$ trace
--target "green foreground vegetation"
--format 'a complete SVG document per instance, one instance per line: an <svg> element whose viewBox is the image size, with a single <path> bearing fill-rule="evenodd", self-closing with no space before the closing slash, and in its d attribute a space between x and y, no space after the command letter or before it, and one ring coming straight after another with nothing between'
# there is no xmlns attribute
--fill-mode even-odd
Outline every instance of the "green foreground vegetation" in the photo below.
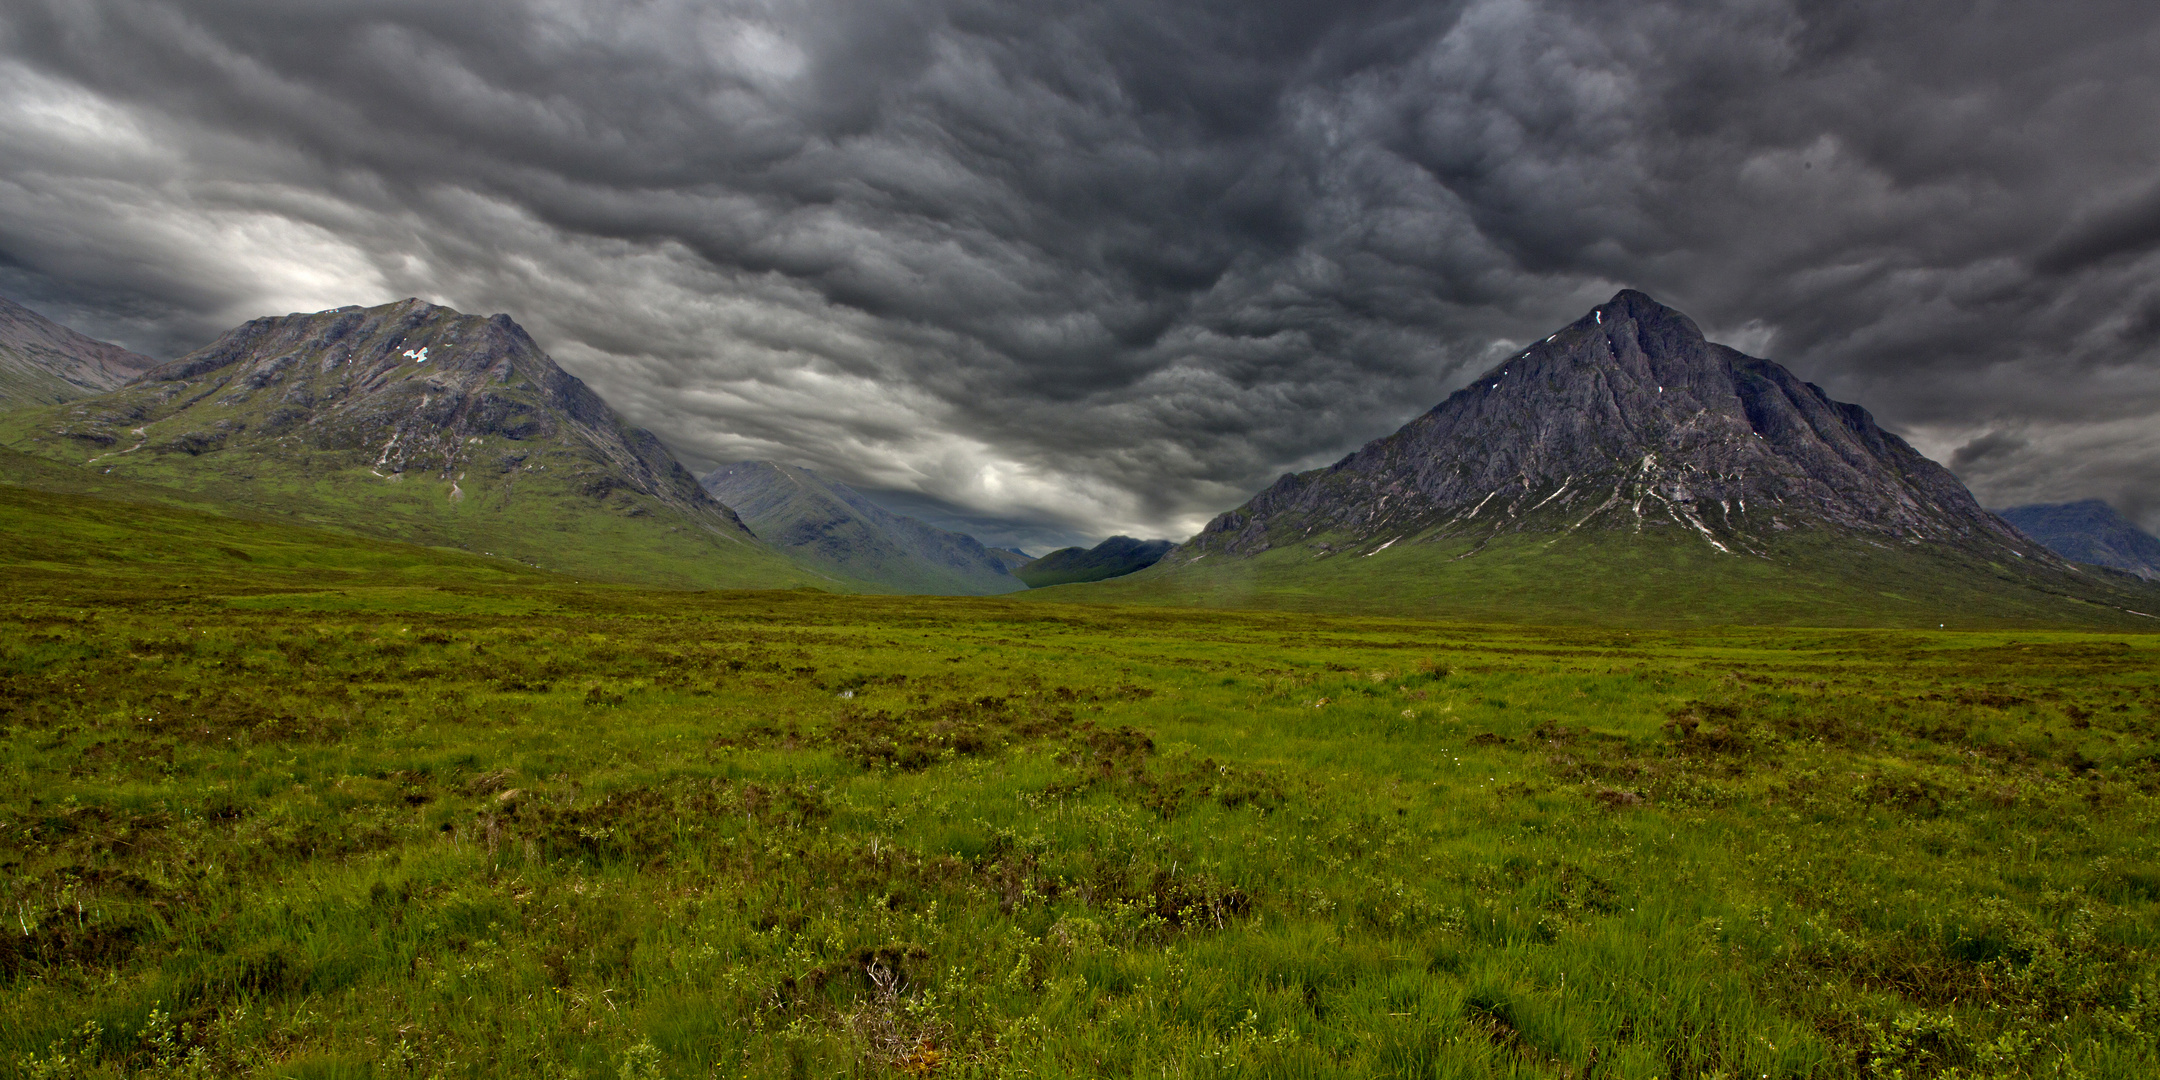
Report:
<svg viewBox="0 0 2160 1080"><path fill-rule="evenodd" d="M773 592L685 593L576 585L508 562L65 494L0 487L0 859L9 927L0 943L0 1067L24 1077L728 1077L895 1076L2138 1077L2160 1075L2160 851L2160 638L2123 632L1549 629L1352 617Z"/></svg>
<svg viewBox="0 0 2160 1080"><path fill-rule="evenodd" d="M2093 566L2065 575L1983 563L1955 551L1917 547L1894 550L1868 541L1795 531L1764 554L1727 554L1675 526L1640 531L1586 530L1559 536L1526 532L1479 538L1408 539L1382 547L1329 533L1250 557L1173 558L1121 579L1040 592L1030 599L1195 607L1359 612L1436 618L1626 627L1759 625L1981 629L2007 626L2160 629L2160 586Z"/></svg>

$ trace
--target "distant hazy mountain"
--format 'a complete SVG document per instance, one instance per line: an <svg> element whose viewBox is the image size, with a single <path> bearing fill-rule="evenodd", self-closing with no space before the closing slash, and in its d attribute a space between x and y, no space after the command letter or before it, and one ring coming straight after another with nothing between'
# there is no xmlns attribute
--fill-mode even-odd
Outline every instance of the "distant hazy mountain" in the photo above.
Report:
<svg viewBox="0 0 2160 1080"><path fill-rule="evenodd" d="M590 388L558 367L508 315L481 317L408 299L394 304L257 319L109 394L0 415L0 441L15 449L281 517L413 542L478 551L585 576L699 587L826 584L755 539L730 510L712 498L653 435L625 424Z"/></svg>
<svg viewBox="0 0 2160 1080"><path fill-rule="evenodd" d="M2060 559L1982 508L1951 473L1878 425L1864 407L1838 402L1780 365L1707 341L1692 319L1629 289L1543 339L1528 344L1426 413L1326 468L1283 477L1143 573L1088 594L1091 599L1310 607L1560 621L1805 622L1819 624L2144 624L2160 591L2109 580Z"/></svg>
<svg viewBox="0 0 2160 1080"><path fill-rule="evenodd" d="M817 570L903 593L985 595L1016 591L1026 586L1009 573L1009 567L1027 561L1016 554L989 549L969 536L950 532L887 510L845 485L808 470L761 460L726 465L704 476L700 482L714 497L734 508L761 539Z"/></svg>
<svg viewBox="0 0 2160 1080"><path fill-rule="evenodd" d="M115 389L157 365L154 359L84 335L0 297L0 409L37 405L50 405Z"/></svg>
<svg viewBox="0 0 2160 1080"><path fill-rule="evenodd" d="M1035 557L1016 548L1004 547L993 547L987 549L992 558L996 560L1010 572L1033 561Z"/></svg>
<svg viewBox="0 0 2160 1080"><path fill-rule="evenodd" d="M2147 580L2160 580L2160 539L2142 530L2103 501L2095 499L2063 504L2034 504L1998 511L2000 516L2037 541L2068 560L2125 570Z"/></svg>
<svg viewBox="0 0 2160 1080"><path fill-rule="evenodd" d="M1032 588L1099 581L1131 574L1154 564L1177 545L1167 540L1144 541L1124 536L1113 536L1091 549L1071 547L1051 552L1012 571Z"/></svg>
<svg viewBox="0 0 2160 1080"><path fill-rule="evenodd" d="M968 506L917 491L852 486L858 494L888 511L951 532L973 537L989 548L1016 551L1043 552L1077 544L1084 546L1094 543L1093 535L1076 531L1061 520L1042 519L1025 513L1013 516Z"/></svg>

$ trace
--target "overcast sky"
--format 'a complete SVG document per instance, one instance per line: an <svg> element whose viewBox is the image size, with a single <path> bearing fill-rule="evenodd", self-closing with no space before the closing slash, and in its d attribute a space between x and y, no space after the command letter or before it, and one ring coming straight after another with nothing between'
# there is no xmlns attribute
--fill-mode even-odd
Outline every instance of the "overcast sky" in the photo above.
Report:
<svg viewBox="0 0 2160 1080"><path fill-rule="evenodd" d="M1574 3L1311 0L846 0L716 3L703 0L0 0L0 292L98 336L171 357L257 315L419 296L474 313L508 312L633 421L656 430L693 469L755 456L805 465L863 488L906 491L974 515L1037 522L1039 536L1185 535L1284 471L1320 465L1416 416L1492 361L1629 286L1689 312L1718 339L1787 364L1952 465L1989 506L2100 496L2160 528L2160 8L2144 2Z"/></svg>

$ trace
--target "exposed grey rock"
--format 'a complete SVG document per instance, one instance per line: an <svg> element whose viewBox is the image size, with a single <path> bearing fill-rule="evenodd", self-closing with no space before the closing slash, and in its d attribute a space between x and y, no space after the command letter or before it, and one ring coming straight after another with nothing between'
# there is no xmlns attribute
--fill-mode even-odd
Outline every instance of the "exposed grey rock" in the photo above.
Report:
<svg viewBox="0 0 2160 1080"><path fill-rule="evenodd" d="M1993 560L2053 559L1978 504L1953 475L1877 424L1864 408L1834 401L1781 366L1707 341L1692 319L1628 289L1563 329L1502 363L1393 435L1374 441L1330 467L1282 478L1243 507L1218 517L1172 561L1209 553L1248 554L1322 535L1349 546L1531 531L1681 529L1721 552L1744 557L1791 529L1834 529L1877 544L1947 544Z"/></svg>
<svg viewBox="0 0 2160 1080"><path fill-rule="evenodd" d="M144 372L122 392L71 405L57 434L103 446L136 444L138 425L151 420L143 450L198 455L242 443L271 454L287 439L317 451L344 452L385 479L418 470L452 479L475 467L499 474L517 468L524 456L517 446L543 440L569 448L580 458L575 479L595 499L621 488L651 497L719 533L749 540L749 532L732 511L712 498L651 433L626 425L586 384L558 367L508 315L481 317L412 299L370 308L350 307L252 320L193 353Z"/></svg>

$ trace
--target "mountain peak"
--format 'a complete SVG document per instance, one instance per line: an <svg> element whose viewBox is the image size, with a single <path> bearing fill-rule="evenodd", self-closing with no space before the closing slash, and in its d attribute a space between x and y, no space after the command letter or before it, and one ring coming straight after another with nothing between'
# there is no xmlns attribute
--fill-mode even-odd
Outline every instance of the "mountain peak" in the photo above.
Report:
<svg viewBox="0 0 2160 1080"><path fill-rule="evenodd" d="M575 531L602 520L641 519L660 532L695 530L750 551L755 541L731 510L713 499L652 434L626 424L585 383L561 369L508 315L476 316L414 298L368 307L351 306L251 320L191 354L154 368L119 391L67 405L37 423L30 441L37 452L148 480L186 486L216 484L247 492L260 476L278 476L296 492L290 500L320 505L326 518L372 502L402 508L380 521L428 538L494 552L529 547L550 556L535 527L551 516ZM655 547L684 546L664 537Z"/></svg>
<svg viewBox="0 0 2160 1080"><path fill-rule="evenodd" d="M1396 433L1369 444L1328 468L1282 479L1243 508L1216 519L1192 544L1195 552L1255 552L1328 534L1330 544L1362 547L1506 532L1677 529L1722 554L1762 553L1780 534L1821 527L1900 543L1929 541L1984 548L1993 558L2021 558L2022 537L1980 508L1955 477L1876 424L1866 410L1836 401L1777 364L1707 341L1693 319L1631 288L1562 329L1518 352Z"/></svg>

